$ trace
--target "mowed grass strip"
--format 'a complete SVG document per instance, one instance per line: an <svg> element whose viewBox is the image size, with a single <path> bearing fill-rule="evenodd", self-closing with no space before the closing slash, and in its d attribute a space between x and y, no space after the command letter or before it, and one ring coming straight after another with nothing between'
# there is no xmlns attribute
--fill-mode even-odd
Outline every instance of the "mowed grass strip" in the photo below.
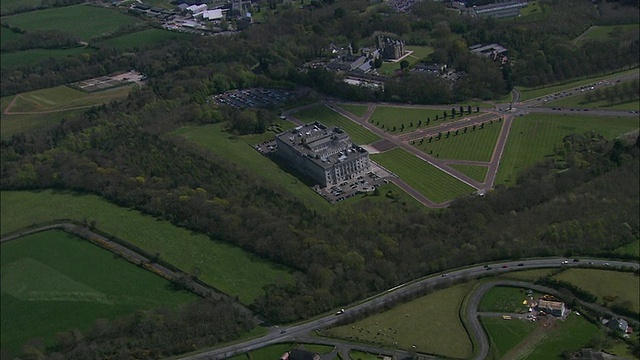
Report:
<svg viewBox="0 0 640 360"><path fill-rule="evenodd" d="M420 159L403 149L397 148L384 153L376 154L372 154L371 158L399 176L405 182L431 200L438 203L454 199L459 196L471 193L475 190L472 187L458 180L428 163Z"/></svg>
<svg viewBox="0 0 640 360"><path fill-rule="evenodd" d="M584 317L578 316L574 313L570 313L565 321L556 321L556 325L547 329L542 341L530 344L528 349L524 349L518 358L524 357L528 360L540 360L563 359L563 353L568 352L572 353L586 346L600 331L597 326L587 321Z"/></svg>
<svg viewBox="0 0 640 360"><path fill-rule="evenodd" d="M499 286L492 288L485 293L479 304L479 311L486 312L495 312L518 313L526 312L528 310L528 306L523 304L523 301L528 300L528 297L525 289L513 287Z"/></svg>
<svg viewBox="0 0 640 360"><path fill-rule="evenodd" d="M490 349L493 354L495 359L500 359L529 335L537 330L538 324L531 322L517 319L511 320L503 320L502 318L488 317L480 317L480 320L489 338L490 344Z"/></svg>
<svg viewBox="0 0 640 360"><path fill-rule="evenodd" d="M470 356L472 351L471 341L459 317L459 312L462 301L467 293L472 287L473 283L466 283L447 288L398 306L391 310L377 314L351 324L325 330L327 335L353 341L388 347L395 347L394 343L397 342L397 349L411 350L412 346L416 345L416 351L456 358L465 358Z"/></svg>
<svg viewBox="0 0 640 360"><path fill-rule="evenodd" d="M340 107L345 110L356 116L360 117L364 116L368 108L368 107L364 105L344 104L339 104Z"/></svg>
<svg viewBox="0 0 640 360"><path fill-rule="evenodd" d="M586 78L565 82L559 84L542 87L534 87L526 88L528 87L517 88L520 92L520 101L523 101L559 92L564 90L573 88L593 83L593 82L610 78L614 76L618 76L630 74L638 74L640 69L636 68L620 72L587 78Z"/></svg>
<svg viewBox="0 0 640 360"><path fill-rule="evenodd" d="M479 182L484 182L488 171L488 166L481 166L461 164L449 164L449 166L457 170L466 175Z"/></svg>
<svg viewBox="0 0 640 360"><path fill-rule="evenodd" d="M586 94L581 93L580 95L566 97L545 103L545 107L577 108L600 108L610 110L633 110L638 111L640 108L640 100L638 99L614 103L610 103L606 100L602 100L589 102L586 101Z"/></svg>
<svg viewBox="0 0 640 360"><path fill-rule="evenodd" d="M300 180L282 169L270 159L256 151L253 147L243 140L225 132L225 124L221 123L201 126L194 126L179 128L171 134L181 136L211 151L219 156L237 164L258 175L275 185L279 185L297 197L308 205L320 211L328 211L331 205Z"/></svg>
<svg viewBox="0 0 640 360"><path fill-rule="evenodd" d="M451 131L447 138L447 133L443 133L439 140L436 136L419 140L413 141L413 145L424 152L436 157L449 159L484 161L489 162L493 154L494 148L502 127L502 123L495 120L491 123L488 122L484 124L482 129L477 125L474 131L472 127L467 127L467 133L462 129Z"/></svg>
<svg viewBox="0 0 640 360"><path fill-rule="evenodd" d="M15 52L0 54L0 66L4 69L10 70L15 69L21 66L28 66L37 64L50 58L60 58L73 57L84 54L91 54L95 52L92 48L78 47L77 48L63 49L33 49Z"/></svg>
<svg viewBox="0 0 640 360"><path fill-rule="evenodd" d="M122 27L142 23L140 20L132 16L126 15L115 10L103 7L84 5L69 6L52 8L3 17L2 22L25 31L44 30L57 30L77 37L85 41L89 41L92 37L105 34L111 33Z"/></svg>
<svg viewBox="0 0 640 360"><path fill-rule="evenodd" d="M133 84L91 93L87 93L65 86L60 86L52 88L38 90L25 93L19 94L16 100L11 107L6 110L9 112L35 112L58 111L78 107L88 107L96 105L100 105L118 99L125 98L133 87Z"/></svg>
<svg viewBox="0 0 640 360"><path fill-rule="evenodd" d="M111 47L121 50L144 49L149 47L156 46L174 40L187 39L191 37L190 34L160 29L148 29L142 31L136 32L113 38L97 43L97 46L102 47L104 46Z"/></svg>
<svg viewBox="0 0 640 360"><path fill-rule="evenodd" d="M2 114L2 120L0 123L0 138L4 140L12 137L13 135L31 130L56 124L65 119L69 119L86 110L87 109L80 109L42 114Z"/></svg>
<svg viewBox="0 0 640 360"><path fill-rule="evenodd" d="M289 270L259 258L239 248L174 225L167 221L160 220L133 210L119 207L93 195L81 195L71 192L56 192L48 190L39 192L17 191L4 191L0 193L0 231L4 234L35 224L57 219L95 220L97 228L135 245L152 254L159 254L161 258L187 272L191 272L198 267L201 273L199 279L232 296L238 296L241 302L248 304L263 293L263 287L280 279L288 282L291 278Z"/></svg>
<svg viewBox="0 0 640 360"><path fill-rule="evenodd" d="M619 305L637 313L640 312L640 278L637 274L626 272L611 271L596 269L568 269L554 276L555 279L568 282L583 289L588 292L598 297L598 304ZM612 300L606 302L604 297L611 297Z"/></svg>
<svg viewBox="0 0 640 360"><path fill-rule="evenodd" d="M308 109L292 114L295 117L307 123L317 121L327 126L335 126L339 127L348 133L354 143L359 144L369 144L380 140L379 136L369 131L369 130L345 117L325 106L320 105L309 109Z"/></svg>
<svg viewBox="0 0 640 360"><path fill-rule="evenodd" d="M401 107L379 106L378 105L368 121L389 133L395 133L410 132L420 128L426 128L442 124L444 122L452 121L450 110L446 111L448 116L445 120L443 116L445 110L408 107ZM404 131L400 130L404 124ZM430 119L429 123L427 125L427 119ZM438 120L435 119L438 115ZM454 118L459 120L459 117Z"/></svg>
<svg viewBox="0 0 640 360"><path fill-rule="evenodd" d="M140 310L166 305L173 306L195 300L196 295L186 292L171 291L168 281L84 240L59 230L53 230L30 235L2 244L1 249L2 296L1 309L2 316L0 346L14 355L27 340L38 337L50 343L57 332L88 327L98 318L113 318Z"/></svg>
<svg viewBox="0 0 640 360"><path fill-rule="evenodd" d="M608 138L613 138L619 135L636 130L639 126L639 121L637 117L626 116L622 117L592 116L583 114L579 115L564 115L531 114L516 118L513 122L500 165L496 179L496 184L515 185L518 174L522 171L547 157L554 155L554 146L561 144L564 137L574 133L582 134L592 130Z"/></svg>

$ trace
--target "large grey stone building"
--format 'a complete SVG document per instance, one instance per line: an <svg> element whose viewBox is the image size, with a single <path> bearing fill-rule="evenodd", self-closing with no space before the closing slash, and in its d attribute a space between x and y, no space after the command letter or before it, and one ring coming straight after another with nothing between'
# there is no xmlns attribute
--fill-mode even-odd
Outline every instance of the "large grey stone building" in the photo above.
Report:
<svg viewBox="0 0 640 360"><path fill-rule="evenodd" d="M369 155L366 150L353 143L348 135L341 129L337 127L330 128L318 122L314 122L276 135L276 141L278 154L305 175L316 181L323 187L335 185L351 179L368 172L370 167Z"/></svg>

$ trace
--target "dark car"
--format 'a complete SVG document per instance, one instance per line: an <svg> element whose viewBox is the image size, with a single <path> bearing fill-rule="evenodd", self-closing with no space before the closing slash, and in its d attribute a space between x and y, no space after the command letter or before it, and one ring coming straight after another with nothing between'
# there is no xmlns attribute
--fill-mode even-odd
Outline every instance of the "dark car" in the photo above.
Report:
<svg viewBox="0 0 640 360"><path fill-rule="evenodd" d="M573 259L573 262L578 262L581 260L577 259Z"/></svg>
<svg viewBox="0 0 640 360"><path fill-rule="evenodd" d="M524 266L524 264L522 263L520 263L516 266Z"/></svg>
<svg viewBox="0 0 640 360"><path fill-rule="evenodd" d="M503 265L502 268L508 268L508 265Z"/></svg>

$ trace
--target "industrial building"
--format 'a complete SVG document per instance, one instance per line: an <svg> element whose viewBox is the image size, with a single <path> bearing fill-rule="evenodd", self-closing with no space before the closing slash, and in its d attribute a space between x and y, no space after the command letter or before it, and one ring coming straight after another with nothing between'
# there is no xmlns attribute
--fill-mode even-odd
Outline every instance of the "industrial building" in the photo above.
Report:
<svg viewBox="0 0 640 360"><path fill-rule="evenodd" d="M352 142L348 134L338 127L328 127L318 122L314 122L282 133L276 136L277 151L278 155L295 167L298 171L317 182L322 187L336 185L349 180L354 179L370 171L369 152Z"/></svg>

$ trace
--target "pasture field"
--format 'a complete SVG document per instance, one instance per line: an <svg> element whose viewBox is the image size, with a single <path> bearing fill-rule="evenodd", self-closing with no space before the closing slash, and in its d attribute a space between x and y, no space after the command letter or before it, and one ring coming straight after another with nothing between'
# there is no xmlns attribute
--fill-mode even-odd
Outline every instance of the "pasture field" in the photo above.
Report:
<svg viewBox="0 0 640 360"><path fill-rule="evenodd" d="M379 136L371 132L367 129L325 106L317 106L310 109L303 110L291 115L307 123L315 121L318 121L328 126L337 126L341 128L349 134L353 142L357 144L369 144L381 140Z"/></svg>
<svg viewBox="0 0 640 360"><path fill-rule="evenodd" d="M18 68L24 65L28 66L37 64L50 58L57 58L74 57L83 54L89 54L94 52L93 49L82 47L76 47L78 48L62 49L33 49L15 52L5 53L0 54L0 58L1 68L9 70Z"/></svg>
<svg viewBox="0 0 640 360"><path fill-rule="evenodd" d="M480 166L460 164L449 164L449 166L457 170L466 175L479 182L484 182L488 171L488 167L484 166Z"/></svg>
<svg viewBox="0 0 640 360"><path fill-rule="evenodd" d="M535 87L529 88L523 87L518 89L520 92L520 101L523 101L554 93L573 88L593 83L593 82L609 78L613 76L617 76L631 74L638 74L639 70L638 68L631 69L615 73L580 79L543 87Z"/></svg>
<svg viewBox="0 0 640 360"><path fill-rule="evenodd" d="M459 196L472 193L475 190L470 186L460 181L440 170L434 166L420 159L403 149L398 148L379 154L372 154L371 158L399 176L404 181L431 200L438 203L454 199Z"/></svg>
<svg viewBox="0 0 640 360"><path fill-rule="evenodd" d="M588 292L598 297L598 304L605 305L604 297L611 297L608 305L617 304L637 313L640 312L640 277L634 273L624 272L610 271L598 269L566 269L566 270L554 276L555 279L568 282L583 289Z"/></svg>
<svg viewBox="0 0 640 360"><path fill-rule="evenodd" d="M582 36L578 36L574 41L577 41L578 43L589 40L599 40L614 39L618 35L625 32L633 32L638 33L639 29L639 24L624 24L626 25L591 26Z"/></svg>
<svg viewBox="0 0 640 360"><path fill-rule="evenodd" d="M521 8L520 15L519 19L532 15L542 15L542 11L543 11L542 7L539 3L539 1L532 1L528 3L527 7Z"/></svg>
<svg viewBox="0 0 640 360"><path fill-rule="evenodd" d="M79 38L84 41L89 41L93 37L111 33L121 27L143 23L139 19L126 15L115 10L102 7L83 5L72 5L74 6L59 7L7 16L2 18L2 22L25 31L44 30L57 30Z"/></svg>
<svg viewBox="0 0 640 360"><path fill-rule="evenodd" d="M364 105L344 104L339 104L340 107L345 110L356 116L360 117L364 116L366 112L368 107Z"/></svg>
<svg viewBox="0 0 640 360"><path fill-rule="evenodd" d="M556 270L551 268L547 269L541 268L543 269L535 269L520 271L514 271L504 274L498 276L499 278L503 278L515 280L533 282L539 279L547 276L553 273Z"/></svg>
<svg viewBox="0 0 640 360"><path fill-rule="evenodd" d="M564 351L574 352L586 346L600 331L597 326L589 322L583 317L575 315L575 313L570 313L565 321L557 320L555 326L546 331L544 338L539 342L530 344L530 348L524 349L526 353L525 359L529 360L559 360L564 358L563 355Z"/></svg>
<svg viewBox="0 0 640 360"><path fill-rule="evenodd" d="M564 115L531 114L515 118L506 145L496 179L496 184L515 185L518 173L549 156L554 156L554 146L561 143L563 138L568 135L574 133L582 134L591 130L601 134L607 138L613 138L619 135L638 129L638 118L630 116L621 117L591 116L583 114L579 115Z"/></svg>
<svg viewBox="0 0 640 360"><path fill-rule="evenodd" d="M470 356L472 352L472 344L459 316L460 306L467 292L472 289L475 282L468 282L437 291L425 296L398 306L388 311L374 315L354 323L325 330L323 334L352 341L392 347L397 340L397 348L408 350L415 344L416 351L456 358L465 358Z"/></svg>
<svg viewBox="0 0 640 360"><path fill-rule="evenodd" d="M481 300L479 306L479 311L486 312L524 313L528 311L528 306L523 304L523 300L529 300L525 289L513 287L500 286L496 286L487 291ZM534 298L536 295L534 292Z"/></svg>
<svg viewBox="0 0 640 360"><path fill-rule="evenodd" d="M452 121L450 108L447 112L449 116L443 120L443 110L437 109L430 109L407 107L378 106L372 114L369 121L378 127L390 133L401 133L401 126L404 125L404 132L410 132L420 128L426 128L442 124L444 122ZM429 125L425 122L430 118ZM438 115L438 121L434 119ZM421 125L417 125L421 121Z"/></svg>
<svg viewBox="0 0 640 360"><path fill-rule="evenodd" d="M190 293L170 290L168 281L148 271L136 266L89 242L59 230L52 230L30 235L2 244L1 259L2 282L1 287L2 298L1 347L15 353L30 338L41 337L49 344L57 332L88 327L98 318L113 318L140 310L166 305L173 306L195 300L196 296Z"/></svg>
<svg viewBox="0 0 640 360"><path fill-rule="evenodd" d="M580 95L567 97L557 100L551 102L545 103L544 107L557 107L559 106L563 108L598 108L610 110L633 110L637 111L640 110L640 101L639 99L627 101L619 103L610 104L608 101L604 100L595 101L591 102L587 102L585 93Z"/></svg>
<svg viewBox="0 0 640 360"><path fill-rule="evenodd" d="M169 222L157 219L134 210L118 207L95 195L82 195L71 192L56 192L48 190L39 192L17 191L4 191L0 193L0 232L4 234L35 224L57 219L95 220L99 229L135 245L152 254L160 254L160 258L187 272L191 272L195 268L200 268L200 280L232 296L239 296L241 303L248 304L263 293L262 287L279 279L287 281L291 278L290 272L286 269L257 257L239 248L180 227L176 227Z"/></svg>
<svg viewBox="0 0 640 360"><path fill-rule="evenodd" d="M529 335L537 329L537 323L517 319L509 320L503 320L502 318L488 317L480 317L480 320L488 336L490 344L490 350L495 360L500 359Z"/></svg>
<svg viewBox="0 0 640 360"><path fill-rule="evenodd" d="M502 122L494 121L491 123L485 123L482 129L478 126L474 131L472 127L468 127L466 134L461 128L456 136L456 131L452 131L447 138L446 132L438 140L434 135L429 143L429 138L414 141L414 146L419 149L433 156L446 159L472 160L489 162L493 154L496 143L502 127Z"/></svg>
<svg viewBox="0 0 640 360"><path fill-rule="evenodd" d="M100 47L110 47L122 50L128 50L143 49L165 43L174 40L186 39L191 38L189 34L179 32L153 28L128 34L118 37L105 40L95 44Z"/></svg>
<svg viewBox="0 0 640 360"><path fill-rule="evenodd" d="M10 138L14 135L20 133L38 128L56 124L66 118L70 118L80 113L85 110L79 109L81 110L72 110L43 114L35 114L13 115L2 114L2 119L0 122L0 138L4 140Z"/></svg>
<svg viewBox="0 0 640 360"><path fill-rule="evenodd" d="M257 151L243 140L224 131L224 124L220 123L201 126L190 126L177 129L173 134L181 136L195 143L208 149L214 153L260 176L274 184L282 187L310 206L318 210L329 210L331 205L300 180L282 169L274 162Z"/></svg>

